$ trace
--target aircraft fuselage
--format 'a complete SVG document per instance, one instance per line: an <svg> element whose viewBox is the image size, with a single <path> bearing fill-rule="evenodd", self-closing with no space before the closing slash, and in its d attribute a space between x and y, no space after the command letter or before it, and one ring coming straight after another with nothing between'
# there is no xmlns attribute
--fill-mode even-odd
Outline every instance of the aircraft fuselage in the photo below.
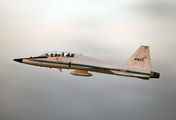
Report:
<svg viewBox="0 0 176 120"><path fill-rule="evenodd" d="M58 52L54 53L50 52L52 53L47 53L43 55L36 57L25 58L15 59L13 60L15 61L31 65L39 66L44 67L55 68L59 68L60 72L62 72L62 69L72 69L76 70L69 73L73 75L84 76L92 76L92 74L87 72L89 71L103 73L117 75L131 77L135 77L143 79L155 78L159 78L159 73L155 72L150 71L152 70L142 69L135 67L128 66L124 64L118 64L102 60L86 56L78 54L69 53L63 52ZM132 61L134 61L134 64L132 65L138 64L138 62L144 62L144 59L148 56L146 56L142 58L136 58ZM136 62L136 59L137 60L139 61Z"/></svg>

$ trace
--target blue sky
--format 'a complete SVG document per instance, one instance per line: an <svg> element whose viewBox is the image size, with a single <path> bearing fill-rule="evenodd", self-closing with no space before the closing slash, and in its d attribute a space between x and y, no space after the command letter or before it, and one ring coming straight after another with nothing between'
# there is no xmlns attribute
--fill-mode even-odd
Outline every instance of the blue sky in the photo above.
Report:
<svg viewBox="0 0 176 120"><path fill-rule="evenodd" d="M0 1L0 46L1 50L0 74L1 77L0 82L0 119L5 120L18 119L68 119L75 120L82 119L86 120L90 119L105 120L110 119L115 120L119 119L124 120L128 119L132 120L165 119L175 120L176 116L175 114L176 108L175 80L176 76L175 64L176 28L176 2L171 0L146 0L142 1L136 0L106 0L102 1L98 0L78 0L74 1L68 0L64 1L56 0L48 1L50 0L18 0L14 1L10 0ZM162 73L159 80L144 81L136 78L130 78L94 73L92 77L87 78L83 77L76 77L69 74L70 70L63 70L62 74L56 69L41 68L17 63L12 59L24 57L35 56L51 51L62 51L73 52L118 63L124 63L140 45L149 45L151 54L152 64L153 70Z"/></svg>

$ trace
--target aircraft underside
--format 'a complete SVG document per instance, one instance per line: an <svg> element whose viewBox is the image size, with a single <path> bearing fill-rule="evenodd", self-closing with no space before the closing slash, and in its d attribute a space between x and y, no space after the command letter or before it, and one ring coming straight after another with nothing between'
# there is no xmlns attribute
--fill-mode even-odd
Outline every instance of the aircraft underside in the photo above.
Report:
<svg viewBox="0 0 176 120"><path fill-rule="evenodd" d="M34 60L30 60L24 59L22 62L26 64L27 64L43 67L55 68L66 69L72 69L76 71L69 72L71 73L69 74L80 76L92 76L92 74L87 72L89 71L101 73L116 75L123 76L131 77L135 77L145 79L149 79L150 75L150 73L146 73L138 72L127 70L126 71L121 69L115 68L109 68L98 66L85 65L81 64L74 63L68 62L70 63L58 62L50 61Z"/></svg>

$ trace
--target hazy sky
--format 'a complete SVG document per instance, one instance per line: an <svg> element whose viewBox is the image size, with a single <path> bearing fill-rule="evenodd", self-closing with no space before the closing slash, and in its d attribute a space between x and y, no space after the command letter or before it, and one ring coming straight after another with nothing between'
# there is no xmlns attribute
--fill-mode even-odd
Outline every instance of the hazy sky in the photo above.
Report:
<svg viewBox="0 0 176 120"><path fill-rule="evenodd" d="M176 0L113 0L77 0L73 1L69 0L64 1L56 0L0 0L0 53L1 57L0 68L0 119L3 120L57 120L127 120L163 120L167 119L172 120L176 120L176 68L176 49ZM142 80L135 78L129 78L104 74L94 73L92 77L79 77L68 74L71 70L64 70L61 74L58 69L52 69L36 67L18 63L13 61L14 58L18 58L41 55L46 52L53 51L63 51L79 53L89 56L119 63L124 63L140 45L149 45L151 54L152 64L153 71L160 72L161 76L159 80L152 79L148 81Z"/></svg>

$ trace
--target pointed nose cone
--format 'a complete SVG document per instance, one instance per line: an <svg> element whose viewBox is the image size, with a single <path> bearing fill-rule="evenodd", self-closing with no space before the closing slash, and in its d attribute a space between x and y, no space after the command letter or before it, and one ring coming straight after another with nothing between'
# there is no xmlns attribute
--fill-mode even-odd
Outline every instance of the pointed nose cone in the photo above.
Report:
<svg viewBox="0 0 176 120"><path fill-rule="evenodd" d="M24 59L13 59L14 61L22 63L22 60Z"/></svg>

